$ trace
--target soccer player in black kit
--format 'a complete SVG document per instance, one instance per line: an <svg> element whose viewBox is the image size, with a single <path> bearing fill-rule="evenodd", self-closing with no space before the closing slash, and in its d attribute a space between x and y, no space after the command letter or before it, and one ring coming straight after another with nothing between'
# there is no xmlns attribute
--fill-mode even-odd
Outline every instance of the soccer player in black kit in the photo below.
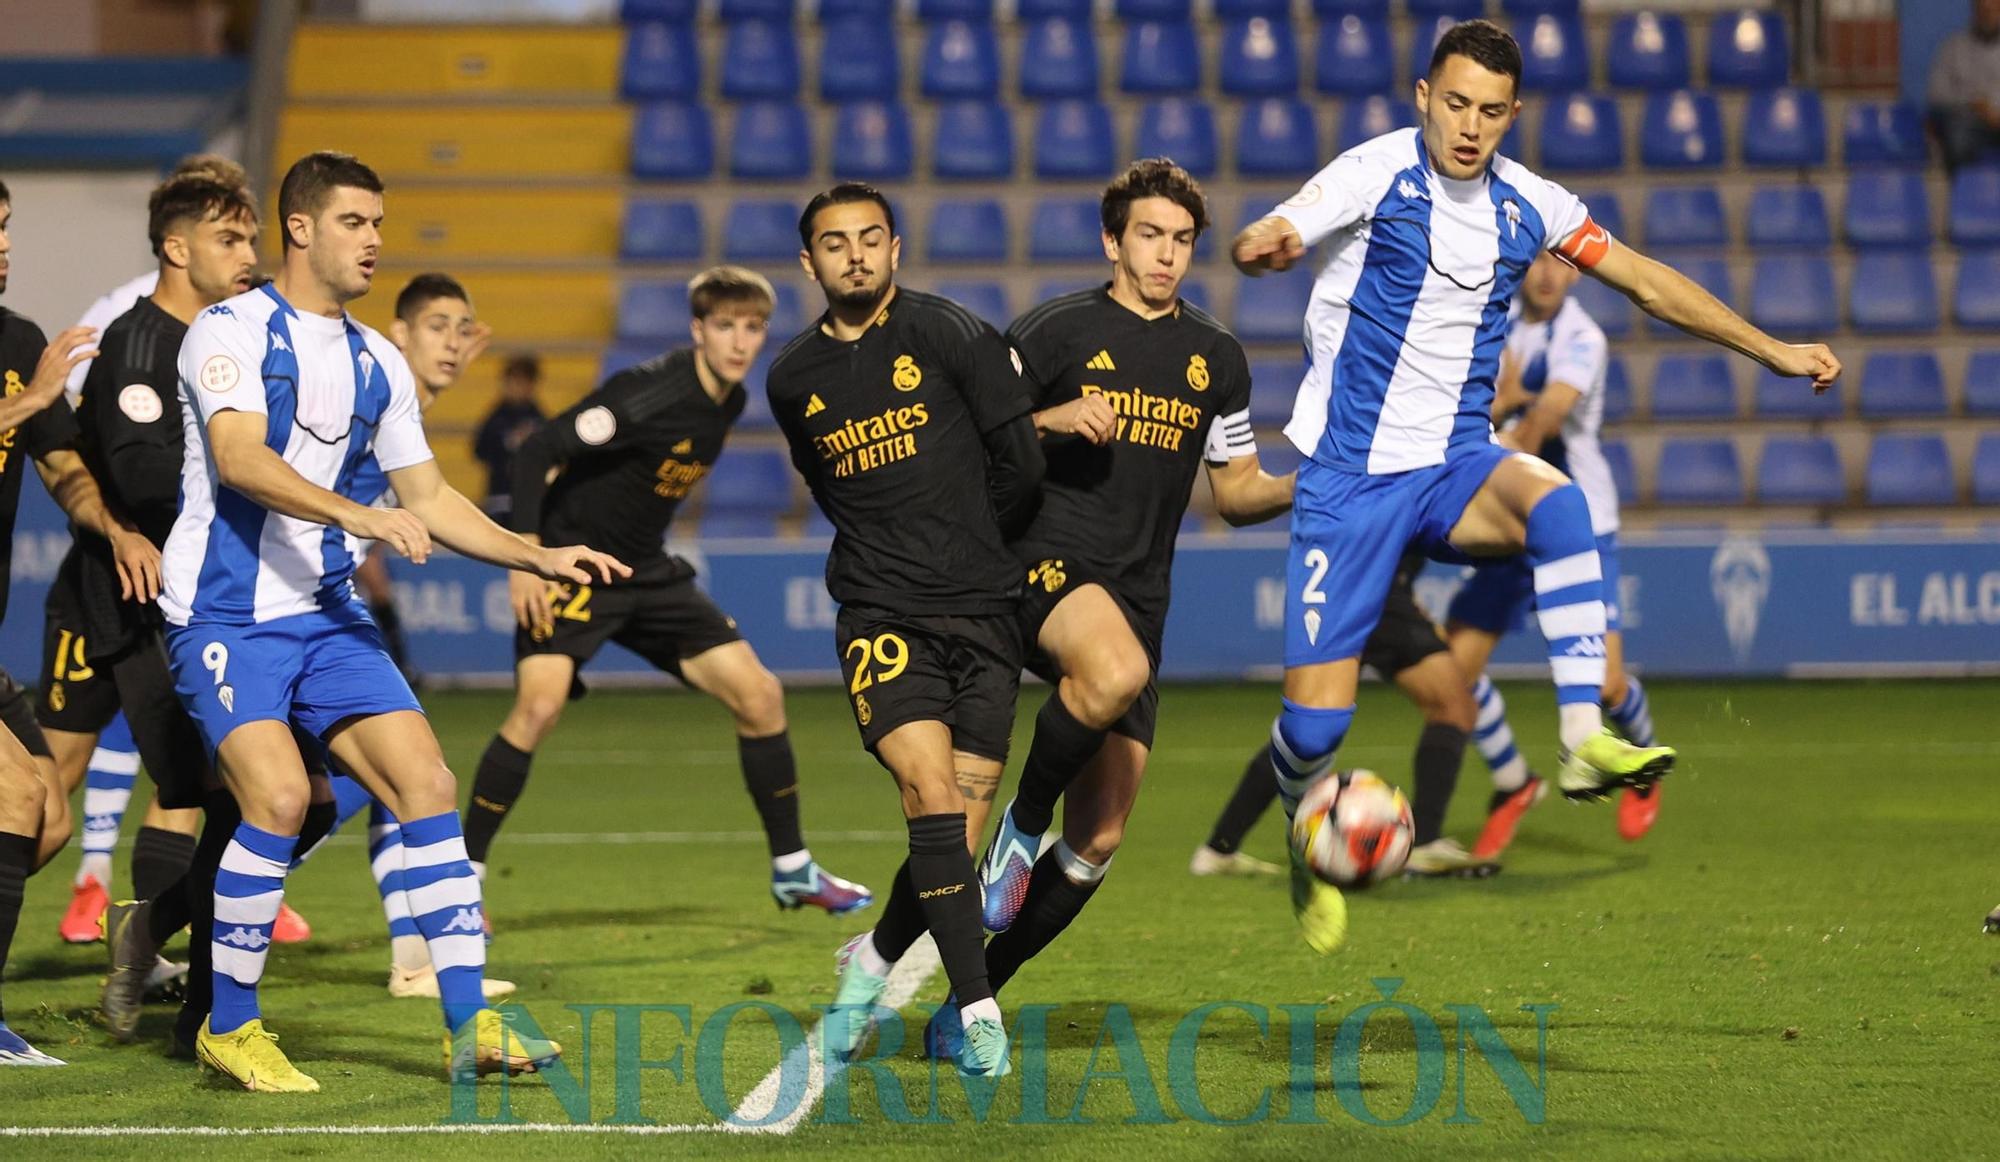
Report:
<svg viewBox="0 0 2000 1162"><path fill-rule="evenodd" d="M826 568L827 589L839 606L835 638L862 742L897 781L910 844L876 928L842 946L838 991L822 1027L827 1056L848 1058L865 1036L891 967L927 928L962 1007L961 1072L992 1077L1008 1072L1007 1035L986 977L975 874L968 844L967 800L991 796L1007 755L1022 659L1015 610L1021 575L1005 542L1032 511L1044 465L1018 365L995 330L952 301L895 286L900 244L887 198L870 186L846 182L814 197L801 217L802 265L824 290L829 309L779 354L767 379L771 405L798 468L836 532Z"/></svg>
<svg viewBox="0 0 2000 1162"><path fill-rule="evenodd" d="M114 545L114 565L124 595L150 602L159 589L159 553L138 530L106 509L94 480L73 448L76 432L73 414L61 403L65 381L72 366L97 354L92 328L70 328L49 343L35 323L0 307L0 456L0 610L4 610L11 565L12 531L26 459L32 459L50 494L79 527L105 537ZM61 848L69 833L68 806L26 696L12 678L0 672L0 972L4 967L19 917L25 879ZM6 1027L0 1012L0 1066L56 1066L64 1063L40 1052ZM10 264L12 216L11 193L0 182L0 294L6 290Z"/></svg>
<svg viewBox="0 0 2000 1162"><path fill-rule="evenodd" d="M1040 511L1012 548L1026 582L1018 612L1033 669L1056 685L1039 712L1019 787L983 863L986 928L998 933L986 948L989 982L996 990L1072 921L1098 886L1122 838L1151 748L1159 700L1154 678L1160 663L1175 541L1198 469L1205 467L1220 513L1233 524L1251 524L1283 514L1292 502L1292 478L1262 471L1249 419L1250 377L1242 347L1225 327L1178 295L1197 239L1208 224L1207 202L1196 180L1166 158L1138 160L1104 190L1100 208L1103 248L1112 269L1107 284L1047 301L1016 320L1007 333L1033 395L1048 461ZM1081 430L1065 434L1054 423L1089 400L1108 403L1107 414L1084 412ZM954 1030L945 1007L928 1037L933 1053L950 1053ZM1066 788L1064 826L1059 841L1038 857L1041 839Z"/></svg>
<svg viewBox="0 0 2000 1162"><path fill-rule="evenodd" d="M694 277L689 287L692 344L623 371L530 437L514 454L513 529L527 537L589 538L634 567L633 576L604 587L551 583L528 573L511 574L510 587L516 617L517 701L480 759L465 820L468 852L482 878L495 834L524 789L534 751L555 726L568 700L584 693L578 671L607 641L616 642L723 704L735 716L742 776L763 821L772 865L771 895L781 908L820 907L835 915L866 907L874 898L867 888L832 875L816 864L801 834L795 760L787 732L782 689L725 613L694 584L694 567L663 549L662 541L679 504L712 469L746 400L741 382L764 343L774 296L767 279L742 267L719 266Z"/></svg>

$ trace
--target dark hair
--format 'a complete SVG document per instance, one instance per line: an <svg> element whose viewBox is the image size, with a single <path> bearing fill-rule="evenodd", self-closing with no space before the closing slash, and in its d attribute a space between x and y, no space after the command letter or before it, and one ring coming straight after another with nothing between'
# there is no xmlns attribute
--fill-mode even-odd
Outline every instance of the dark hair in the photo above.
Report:
<svg viewBox="0 0 2000 1162"><path fill-rule="evenodd" d="M204 153L184 156L168 177L200 176L206 177L225 185L248 187L249 181L247 172L241 164L220 155Z"/></svg>
<svg viewBox="0 0 2000 1162"><path fill-rule="evenodd" d="M1519 45L1509 32L1485 19L1473 19L1453 25L1439 39L1432 54L1426 76L1434 77L1449 56L1464 56L1493 73L1506 75L1512 78L1518 91L1523 69L1523 59Z"/></svg>
<svg viewBox="0 0 2000 1162"><path fill-rule="evenodd" d="M374 171L351 155L332 151L319 151L305 156L291 166L282 181L279 193L278 212L286 250L294 246L287 223L292 215L301 213L314 218L326 205L335 189L344 187L361 189L373 193L382 193L385 187Z"/></svg>
<svg viewBox="0 0 2000 1162"><path fill-rule="evenodd" d="M155 258L163 257L163 240L177 223L218 221L242 217L254 224L258 221L257 210L246 185L225 183L206 171L192 171L171 176L154 189L149 198L148 236Z"/></svg>
<svg viewBox="0 0 2000 1162"><path fill-rule="evenodd" d="M11 203L11 196L4 182L0 180L0 203Z"/></svg>
<svg viewBox="0 0 2000 1162"><path fill-rule="evenodd" d="M503 365L502 378L521 377L533 382L539 382L541 375L541 363L538 357L531 353L521 353L509 357Z"/></svg>
<svg viewBox="0 0 2000 1162"><path fill-rule="evenodd" d="M756 272L741 266L725 264L709 268L696 275L688 284L690 313L695 320L703 320L722 305L746 305L768 317L774 309L775 294L768 280Z"/></svg>
<svg viewBox="0 0 2000 1162"><path fill-rule="evenodd" d="M873 202L881 208L891 237L896 235L894 211L885 195L870 184L859 182L842 182L814 196L804 209L799 222L799 231L803 247L809 251L812 246L812 223L820 211L831 206L864 202Z"/></svg>
<svg viewBox="0 0 2000 1162"><path fill-rule="evenodd" d="M1199 184L1188 172L1168 158L1154 157L1137 160L1107 186L1102 196L1100 214L1103 231L1114 239L1121 239L1129 220L1131 205L1138 200L1151 197L1165 198L1187 210L1192 217L1197 238L1206 230L1209 221L1205 196Z"/></svg>
<svg viewBox="0 0 2000 1162"><path fill-rule="evenodd" d="M414 322L424 306L437 299L455 299L470 303L470 297L460 283L449 275L432 272L417 275L399 292L395 304L395 316L406 323Z"/></svg>

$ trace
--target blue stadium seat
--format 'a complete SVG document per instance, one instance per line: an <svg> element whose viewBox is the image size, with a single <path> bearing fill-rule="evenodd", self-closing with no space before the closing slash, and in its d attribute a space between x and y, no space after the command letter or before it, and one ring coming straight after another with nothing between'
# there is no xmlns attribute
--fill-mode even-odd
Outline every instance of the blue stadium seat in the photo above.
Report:
<svg viewBox="0 0 2000 1162"><path fill-rule="evenodd" d="M1622 504L1636 504L1640 498L1636 474L1630 450L1624 440L1605 440L1600 446L1612 475L1616 493Z"/></svg>
<svg viewBox="0 0 2000 1162"><path fill-rule="evenodd" d="M627 25L649 22L691 23L696 15L699 0L622 0L620 7L620 21Z"/></svg>
<svg viewBox="0 0 2000 1162"><path fill-rule="evenodd" d="M1245 102L1237 129L1236 166L1239 175L1259 177L1304 176L1316 172L1324 163L1318 145L1317 128L1310 105L1300 99L1273 97Z"/></svg>
<svg viewBox="0 0 2000 1162"><path fill-rule="evenodd" d="M1844 503L1848 494L1837 446L1827 437L1772 436L1765 440L1758 469L1757 498L1763 504L1798 504L1831 505Z"/></svg>
<svg viewBox="0 0 2000 1162"><path fill-rule="evenodd" d="M1924 165L1928 159L1928 146L1922 109L1906 104L1849 101L1843 127L1843 159L1848 166L1889 165Z"/></svg>
<svg viewBox="0 0 2000 1162"><path fill-rule="evenodd" d="M1684 20L1676 13L1643 11L1618 17L1614 22L1606 53L1610 83L1615 87L1651 90L1673 90L1687 87L1691 82L1690 56L1687 30Z"/></svg>
<svg viewBox="0 0 2000 1162"><path fill-rule="evenodd" d="M1736 305L1733 280L1727 259L1716 254L1698 254L1682 252L1665 247L1654 247L1649 241L1649 249L1662 261L1679 270L1732 308ZM1646 321L1649 332L1657 337L1678 336L1684 333L1671 325L1649 316Z"/></svg>
<svg viewBox="0 0 2000 1162"><path fill-rule="evenodd" d="M1802 338L1834 330L1839 324L1833 267L1824 255L1785 255L1759 256L1753 270L1749 317L1762 328L1786 338Z"/></svg>
<svg viewBox="0 0 2000 1162"><path fill-rule="evenodd" d="M1671 438L1663 441L1655 481L1655 499L1662 504L1703 505L1734 505L1744 502L1743 482L1735 444L1726 438L1707 439Z"/></svg>
<svg viewBox="0 0 2000 1162"><path fill-rule="evenodd" d="M1219 163L1216 126L1211 108L1199 99L1170 97L1151 101L1141 110L1133 150L1134 157L1170 157L1196 177L1206 178L1215 172Z"/></svg>
<svg viewBox="0 0 2000 1162"><path fill-rule="evenodd" d="M640 198L627 202L621 230L620 255L625 259L643 261L693 260L706 254L706 242L701 211L696 203L682 200Z"/></svg>
<svg viewBox="0 0 2000 1162"><path fill-rule="evenodd" d="M772 101L744 103L736 107L729 171L733 177L770 180L804 178L812 169L811 131L804 109L795 102Z"/></svg>
<svg viewBox="0 0 2000 1162"><path fill-rule="evenodd" d="M766 540L775 537L778 531L778 520L782 513L777 511L705 508L695 524L695 533L698 540L744 539L749 540Z"/></svg>
<svg viewBox="0 0 2000 1162"><path fill-rule="evenodd" d="M1651 400L1651 414L1654 419L1696 420L1707 419L1733 419L1737 413L1735 385L1727 357L1720 352L1661 354L1656 367Z"/></svg>
<svg viewBox="0 0 2000 1162"><path fill-rule="evenodd" d="M671 282L651 281L634 281L624 284L620 294L615 332L620 339L642 340L662 340L686 335L689 313L685 287ZM640 358L649 358L656 350Z"/></svg>
<svg viewBox="0 0 2000 1162"><path fill-rule="evenodd" d="M862 18L873 22L877 27L893 19L895 6L894 0L820 0L817 6L817 18L822 25L829 25L855 18Z"/></svg>
<svg viewBox="0 0 2000 1162"><path fill-rule="evenodd" d="M927 24L953 20L961 20L990 23L994 16L994 0L918 0L918 19Z"/></svg>
<svg viewBox="0 0 2000 1162"><path fill-rule="evenodd" d="M1250 404L1251 422L1258 426L1281 426L1289 421L1297 391L1303 379L1306 367L1302 359L1262 359L1250 362L1252 393Z"/></svg>
<svg viewBox="0 0 2000 1162"><path fill-rule="evenodd" d="M1075 97L1096 97L1098 90L1098 52L1094 33L1088 19L1052 18L1029 23L1023 35L1018 88L1022 97L1036 99Z"/></svg>
<svg viewBox="0 0 2000 1162"><path fill-rule="evenodd" d="M1582 278L1574 286L1571 293L1610 338L1620 338L1630 334L1633 324L1634 306L1625 296L1593 278Z"/></svg>
<svg viewBox="0 0 2000 1162"><path fill-rule="evenodd" d="M1601 418L1606 422L1617 422L1630 418L1633 414L1635 405L1625 364L1621 356L1613 354L1608 357L1604 389L1604 400Z"/></svg>
<svg viewBox="0 0 2000 1162"><path fill-rule="evenodd" d="M1932 434L1881 434L1876 436L1870 451L1866 476L1867 501L1873 505L1952 505L1958 500L1949 449L1942 435Z"/></svg>
<svg viewBox="0 0 2000 1162"><path fill-rule="evenodd" d="M737 447L718 459L703 486L703 511L705 519L719 512L781 513L792 508L792 470L785 452L777 448Z"/></svg>
<svg viewBox="0 0 2000 1162"><path fill-rule="evenodd" d="M1861 415L1865 418L1931 417L1945 415L1949 411L1942 371L1936 356L1929 352L1900 352L1876 351L1868 355L1860 380L1859 397Z"/></svg>
<svg viewBox="0 0 2000 1162"><path fill-rule="evenodd" d="M1054 102L1044 105L1038 121L1035 144L1035 172L1038 177L1049 179L1075 179L1101 181L1114 169L1116 152L1110 110L1100 101L1077 99Z"/></svg>
<svg viewBox="0 0 2000 1162"><path fill-rule="evenodd" d="M1961 251L1957 284L1954 296L1953 316L1960 326L1983 329L2000 328L2000 250L1986 249Z"/></svg>
<svg viewBox="0 0 2000 1162"><path fill-rule="evenodd" d="M1412 79L1427 77L1429 64L1438 41L1449 28L1459 22L1461 18L1449 15L1438 15L1428 19L1412 11L1410 52L1408 58L1408 74ZM1405 88L1402 93L1406 94L1410 91Z"/></svg>
<svg viewBox="0 0 2000 1162"><path fill-rule="evenodd" d="M1874 333L1904 333L1934 331L1940 324L1939 299L1929 250L1866 250L1858 256L1852 277L1849 310L1852 326L1858 331Z"/></svg>
<svg viewBox="0 0 2000 1162"><path fill-rule="evenodd" d="M1845 239L1854 247L1887 247L1904 248L1928 246L1931 238L1931 208L1922 173L1914 170L1883 169L1852 172L1847 178L1844 220Z"/></svg>
<svg viewBox="0 0 2000 1162"><path fill-rule="evenodd" d="M1016 7L1016 18L1024 23L1049 19L1060 19L1086 22L1092 19L1094 8L1091 0L1019 0Z"/></svg>
<svg viewBox="0 0 2000 1162"><path fill-rule="evenodd" d="M1171 21L1186 21L1192 18L1192 0L1116 0L1115 13L1119 20L1129 22L1166 20Z"/></svg>
<svg viewBox="0 0 2000 1162"><path fill-rule="evenodd" d="M1179 296L1184 302L1205 312L1212 313L1212 301L1205 281L1197 276L1184 279L1179 289Z"/></svg>
<svg viewBox="0 0 2000 1162"><path fill-rule="evenodd" d="M796 18L796 0L719 0L718 17L727 24L747 20L778 22L790 25Z"/></svg>
<svg viewBox="0 0 2000 1162"><path fill-rule="evenodd" d="M1341 152L1392 131L1416 126L1416 113L1410 101L1404 97L1379 94L1342 102L1335 151Z"/></svg>
<svg viewBox="0 0 2000 1162"><path fill-rule="evenodd" d="M1484 15L1486 5L1484 0L1404 0L1410 16L1415 19L1436 18L1450 18L1456 21L1475 18Z"/></svg>
<svg viewBox="0 0 2000 1162"><path fill-rule="evenodd" d="M721 67L721 95L728 100L771 100L792 98L798 94L800 79L799 55L797 41L791 26L770 21L746 19L729 25L726 30Z"/></svg>
<svg viewBox="0 0 2000 1162"><path fill-rule="evenodd" d="M1645 234L1647 246L1723 247L1729 243L1729 229L1719 190L1711 186L1667 186L1653 189L1648 195ZM1595 203L1590 203L1594 220L1604 226L1603 219L1597 215Z"/></svg>
<svg viewBox="0 0 2000 1162"><path fill-rule="evenodd" d="M1620 169L1624 159L1622 131L1616 101L1607 96L1578 93L1550 99L1541 124L1539 150L1542 168L1555 172L1599 171Z"/></svg>
<svg viewBox="0 0 2000 1162"><path fill-rule="evenodd" d="M622 68L621 95L629 101L694 99L700 95L701 69L695 31L691 23L648 22L633 26L627 32Z"/></svg>
<svg viewBox="0 0 2000 1162"><path fill-rule="evenodd" d="M1955 244L1962 247L1983 247L2000 245L2000 166L1987 165L1962 168L1953 178L1950 195L1949 234Z"/></svg>
<svg viewBox="0 0 2000 1162"><path fill-rule="evenodd" d="M1968 413L1978 415L2000 415L2000 349L1974 351L1968 362L1963 385L1965 406Z"/></svg>
<svg viewBox="0 0 2000 1162"><path fill-rule="evenodd" d="M1590 81L1589 47L1580 18L1575 15L1542 14L1534 17L1524 26L1517 24L1514 33L1520 40L1524 61L1522 84L1524 90L1544 92L1563 92L1588 88Z"/></svg>
<svg viewBox="0 0 2000 1162"><path fill-rule="evenodd" d="M1082 289L1091 289L1101 285L1103 280L1099 278L1082 275L1072 275L1064 277L1046 279L1037 284L1032 302L1039 304ZM1097 255L1101 262L1101 249Z"/></svg>
<svg viewBox="0 0 2000 1162"><path fill-rule="evenodd" d="M1980 504L2000 504L2000 433L1988 433L1981 436L1976 446L1973 463L1972 478L1973 500Z"/></svg>
<svg viewBox="0 0 2000 1162"><path fill-rule="evenodd" d="M894 100L899 93L901 73L896 37L880 35L880 21L866 17L849 17L824 24L819 55L819 88L822 99L829 102L861 100Z"/></svg>
<svg viewBox="0 0 2000 1162"><path fill-rule="evenodd" d="M1000 72L998 44L991 23L960 20L950 20L930 25L926 32L921 65L920 84L922 95L934 99L989 99L998 95Z"/></svg>
<svg viewBox="0 0 2000 1162"><path fill-rule="evenodd" d="M798 221L800 206L785 200L754 199L733 201L728 209L723 230L722 252L724 257L732 261L776 260L794 257L799 252Z"/></svg>
<svg viewBox="0 0 2000 1162"><path fill-rule="evenodd" d="M1812 185L1762 187L1753 191L1747 212L1747 237L1752 248L1823 249L1831 246L1831 234L1825 202L1820 190Z"/></svg>
<svg viewBox="0 0 2000 1162"><path fill-rule="evenodd" d="M835 178L880 181L908 178L913 165L913 151L908 112L901 104L891 101L856 101L840 106L836 117L832 146L832 171Z"/></svg>
<svg viewBox="0 0 2000 1162"><path fill-rule="evenodd" d="M1036 205L1032 215L1029 258L1036 261L1103 261L1098 198L1045 199Z"/></svg>
<svg viewBox="0 0 2000 1162"><path fill-rule="evenodd" d="M1238 281L1232 331L1245 343L1268 342L1302 343L1304 316L1313 285L1313 272L1302 263L1286 272Z"/></svg>
<svg viewBox="0 0 2000 1162"><path fill-rule="evenodd" d="M1581 0L1501 0L1502 12L1511 17L1528 17L1546 14L1565 16L1578 16L1581 11Z"/></svg>
<svg viewBox="0 0 2000 1162"><path fill-rule="evenodd" d="M1219 19L1230 20L1264 17L1276 20L1288 20L1292 8L1288 0L1215 0L1214 13Z"/></svg>
<svg viewBox="0 0 2000 1162"><path fill-rule="evenodd" d="M937 203L932 213L928 238L927 256L931 262L958 262L1003 263L1009 258L1010 250L1007 217L999 202L991 199L962 200L944 200Z"/></svg>
<svg viewBox="0 0 2000 1162"><path fill-rule="evenodd" d="M735 424L737 431L776 431L777 425L770 408L768 395L765 388L770 361L774 358L774 348L787 339L789 335L772 335L776 343L768 343L746 373L744 381L745 395L744 407Z"/></svg>
<svg viewBox="0 0 2000 1162"><path fill-rule="evenodd" d="M1119 83L1123 92L1138 95L1192 93L1201 87L1201 55L1193 23L1186 20L1146 20L1129 23L1126 27L1122 48L1123 71Z"/></svg>
<svg viewBox="0 0 2000 1162"><path fill-rule="evenodd" d="M1614 237L1624 238L1626 225L1621 201L1616 193L1608 189L1595 189L1586 191L1575 191L1588 210L1592 220Z"/></svg>
<svg viewBox="0 0 2000 1162"><path fill-rule="evenodd" d="M1707 84L1717 87L1763 88L1784 85L1789 77L1789 44L1782 16L1771 10L1745 9L1738 12L1718 14L1710 20L1707 46Z"/></svg>
<svg viewBox="0 0 2000 1162"><path fill-rule="evenodd" d="M1718 105L1712 94L1690 90L1650 93L1646 100L1641 137L1641 160L1647 168L1688 170L1717 168L1726 160Z"/></svg>
<svg viewBox="0 0 2000 1162"><path fill-rule="evenodd" d="M941 280L931 285L934 292L959 304L993 326L997 330L1004 330L1012 320L1005 286L998 282L987 280Z"/></svg>
<svg viewBox="0 0 2000 1162"><path fill-rule="evenodd" d="M1786 167L1815 167L1825 164L1827 156L1827 137L1823 104L1816 90L1780 88L1752 92L1747 102L1739 137L1744 163L1755 166Z"/></svg>
<svg viewBox="0 0 2000 1162"><path fill-rule="evenodd" d="M1338 95L1365 95L1386 92L1394 86L1393 44L1387 21L1354 14L1326 18L1320 23L1316 54L1315 85L1320 92Z"/></svg>
<svg viewBox="0 0 2000 1162"><path fill-rule="evenodd" d="M1219 82L1223 93L1236 96L1294 95L1299 89L1299 64L1296 40L1288 18L1260 16L1229 20L1222 31L1219 52Z"/></svg>
<svg viewBox="0 0 2000 1162"><path fill-rule="evenodd" d="M802 536L809 538L827 539L835 535L834 527L817 503L809 503L806 507L806 513L802 528Z"/></svg>
<svg viewBox="0 0 2000 1162"><path fill-rule="evenodd" d="M774 306L769 325L770 334L780 337L794 336L805 328L808 318L803 298L797 284L788 280L781 280L774 283ZM777 349L768 347L761 358L767 358L775 355ZM813 313L816 318L821 305L816 301Z"/></svg>
<svg viewBox="0 0 2000 1162"><path fill-rule="evenodd" d="M708 111L704 105L691 102L664 102L641 106L634 117L631 150L631 170L639 178L669 180L690 180L707 178L714 169L714 137Z"/></svg>
<svg viewBox="0 0 2000 1162"><path fill-rule="evenodd" d="M1840 386L1821 394L1814 392L1809 381L1793 377L1782 376L1761 366L1757 371L1754 392L1756 414L1761 417L1819 420L1839 418L1845 410Z"/></svg>
<svg viewBox="0 0 2000 1162"><path fill-rule="evenodd" d="M1006 108L997 102L967 101L942 103L937 110L931 154L934 175L940 179L961 180L1008 180L1014 172L1014 150L1010 116Z"/></svg>

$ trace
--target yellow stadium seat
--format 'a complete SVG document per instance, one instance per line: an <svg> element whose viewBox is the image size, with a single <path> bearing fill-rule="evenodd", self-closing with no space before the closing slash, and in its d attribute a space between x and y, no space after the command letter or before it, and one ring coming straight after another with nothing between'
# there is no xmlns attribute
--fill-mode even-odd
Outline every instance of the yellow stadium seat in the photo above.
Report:
<svg viewBox="0 0 2000 1162"><path fill-rule="evenodd" d="M314 150L333 149L354 153L391 184L402 178L470 177L485 178L617 178L628 173L631 110L621 105L318 105L293 103L282 114L276 157L279 166Z"/></svg>
<svg viewBox="0 0 2000 1162"><path fill-rule="evenodd" d="M595 97L608 100L617 97L624 35L617 27L439 27L314 24L303 27L293 42L288 71L288 94L294 99L413 97L473 97L482 95Z"/></svg>
<svg viewBox="0 0 2000 1162"><path fill-rule="evenodd" d="M411 186L391 190L385 201L383 255L395 262L455 260L617 258L624 196L615 188L538 188L530 185L489 188Z"/></svg>
<svg viewBox="0 0 2000 1162"><path fill-rule="evenodd" d="M572 272L511 268L503 269L460 269L452 272L471 294L478 317L494 328L496 350L544 345L604 343L613 336L616 306L616 279L607 272ZM357 318L386 332L393 317L395 295L422 267L400 266L377 269L373 291L350 306Z"/></svg>

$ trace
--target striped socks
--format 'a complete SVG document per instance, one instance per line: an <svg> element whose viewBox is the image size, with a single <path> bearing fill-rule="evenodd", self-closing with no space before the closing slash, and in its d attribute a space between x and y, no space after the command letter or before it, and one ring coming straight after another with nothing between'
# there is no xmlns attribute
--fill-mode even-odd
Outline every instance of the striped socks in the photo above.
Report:
<svg viewBox="0 0 2000 1162"><path fill-rule="evenodd" d="M228 1033L261 1016L256 990L265 966L273 927L283 896L284 880L296 843L296 837L270 834L245 822L238 825L223 855L215 884L215 914L212 926L213 1001L208 1024L211 1033Z"/></svg>
<svg viewBox="0 0 2000 1162"><path fill-rule="evenodd" d="M108 889L111 881L112 854L118 839L123 816L129 805L141 760L135 751L117 751L100 745L92 753L86 777L83 810L82 862L75 878L79 885L86 876L93 876Z"/></svg>
<svg viewBox="0 0 2000 1162"><path fill-rule="evenodd" d="M1301 797L1311 785L1331 771L1335 753L1353 720L1355 706L1335 709L1310 708L1283 698L1280 713L1273 723L1270 752L1280 798L1288 820L1294 817Z"/></svg>
<svg viewBox="0 0 2000 1162"><path fill-rule="evenodd" d="M1580 487L1567 483L1546 495L1529 513L1526 529L1527 558L1533 567L1538 621L1547 643L1561 721L1561 744L1572 750L1602 729L1602 715L1598 703L1606 671L1605 636L1607 625L1601 569L1587 504Z"/></svg>
<svg viewBox="0 0 2000 1162"><path fill-rule="evenodd" d="M1530 772L1526 762L1517 749L1514 737L1507 721L1505 703L1497 688L1483 672L1472 688L1477 707L1474 735L1476 746L1490 770L1496 791L1513 792L1525 786Z"/></svg>
<svg viewBox="0 0 2000 1162"><path fill-rule="evenodd" d="M430 965L427 944L415 921L405 886L405 856L401 824L386 807L374 802L370 809L369 832L369 855L371 872L377 884L391 941L392 959L397 966L407 971L414 971Z"/></svg>
<svg viewBox="0 0 2000 1162"><path fill-rule="evenodd" d="M415 926L426 941L431 961L436 969L447 1030L454 1033L484 1006L482 983L485 956L480 885L469 862L459 816L454 810L401 824L403 860L402 885Z"/></svg>
<svg viewBox="0 0 2000 1162"><path fill-rule="evenodd" d="M1657 744L1648 701L1644 688L1637 679L1628 676L1625 697L1615 706L1607 708L1607 715L1625 737L1635 746L1652 747Z"/></svg>

